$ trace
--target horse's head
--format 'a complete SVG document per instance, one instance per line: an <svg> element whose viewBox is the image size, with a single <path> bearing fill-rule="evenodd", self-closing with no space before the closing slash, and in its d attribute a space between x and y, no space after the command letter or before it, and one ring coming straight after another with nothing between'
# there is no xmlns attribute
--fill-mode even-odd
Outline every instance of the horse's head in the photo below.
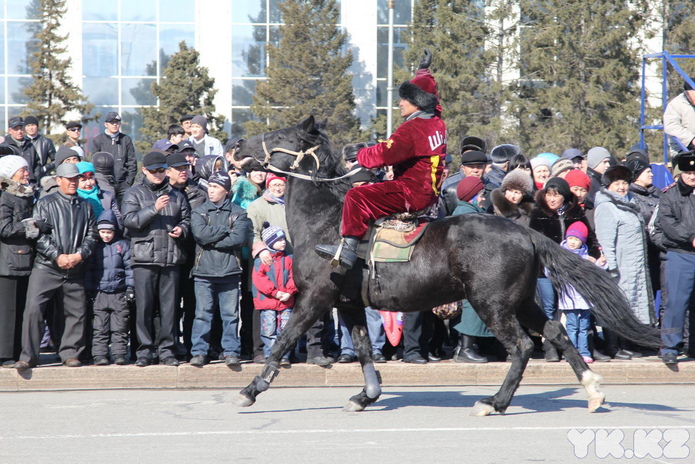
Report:
<svg viewBox="0 0 695 464"><path fill-rule="evenodd" d="M237 144L234 159L242 163L245 170L249 170L260 167L265 168L270 167L284 171L293 171L316 170L318 158L315 152L327 141L320 131L312 115L297 125L241 140Z"/></svg>

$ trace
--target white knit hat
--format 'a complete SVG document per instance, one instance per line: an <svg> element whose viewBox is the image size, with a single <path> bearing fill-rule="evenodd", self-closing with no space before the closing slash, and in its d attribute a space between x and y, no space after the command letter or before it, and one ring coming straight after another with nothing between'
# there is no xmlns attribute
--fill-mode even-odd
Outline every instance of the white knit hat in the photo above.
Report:
<svg viewBox="0 0 695 464"><path fill-rule="evenodd" d="M14 174L22 168L28 168L28 165L26 161L23 157L16 155L7 155L0 158L0 176L10 179L14 176Z"/></svg>

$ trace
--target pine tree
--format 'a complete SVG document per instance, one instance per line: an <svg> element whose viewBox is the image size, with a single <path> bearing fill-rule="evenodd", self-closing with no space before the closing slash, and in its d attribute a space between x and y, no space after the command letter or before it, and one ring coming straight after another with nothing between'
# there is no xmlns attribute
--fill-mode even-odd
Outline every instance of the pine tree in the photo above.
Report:
<svg viewBox="0 0 695 464"><path fill-rule="evenodd" d="M685 2L681 0L664 0L664 50L674 55L680 54L685 55L695 53L695 13L690 2ZM669 76L669 97L674 97L683 90L683 78L676 72L670 69ZM691 79L695 80L695 58L685 59L676 60L681 68L687 73Z"/></svg>
<svg viewBox="0 0 695 464"><path fill-rule="evenodd" d="M39 20L37 29L33 36L38 48L32 55L29 64L32 71L32 83L24 89L24 93L28 99L27 108L23 115L34 115L39 121L41 126L49 131L54 127L66 122L64 118L68 112L77 111L83 115L81 119L85 122L92 118L83 117L92 111L93 105L87 102L79 87L74 84L69 75L71 64L71 58L62 58L66 51L64 43L69 35L59 35L60 20L66 11L65 0L39 0L37 16Z"/></svg>
<svg viewBox="0 0 695 464"><path fill-rule="evenodd" d="M166 137L167 128L172 124L178 124L180 117L186 114L203 115L208 119L208 128L210 135L219 139L224 143L227 138L227 134L221 130L224 123L224 116L215 115L214 97L217 91L214 87L215 82L214 78L210 77L207 68L200 66L199 52L182 41L179 45L179 51L171 56L159 84L155 82L151 84L152 95L159 100L158 106L142 107L144 122L141 131L141 140L137 142L137 150L143 153L147 153L155 141Z"/></svg>
<svg viewBox="0 0 695 464"><path fill-rule="evenodd" d="M460 139L470 134L486 139L490 145L495 144L504 136L502 120L504 102L509 98L508 91L496 75L497 58L504 55L499 49L484 45L493 34L498 34L491 19L485 17L485 3L467 0L420 0L415 5L412 22L407 36L412 41L404 55L405 62L414 65L411 69L397 71L395 79L397 87L404 80L411 78L425 48L429 48L433 54L431 70L437 82L444 119L448 128L447 144L449 153L457 153Z"/></svg>
<svg viewBox="0 0 695 464"><path fill-rule="evenodd" d="M534 0L521 0L522 17L527 18L522 30L519 65L521 69L520 96L515 102L520 126L520 141L525 153L532 155L542 152L560 152L573 146L584 150L601 145L620 157L639 138L639 79L642 53L637 38L648 12L648 1L638 0L630 2L565 0L550 2L538 2Z"/></svg>
<svg viewBox="0 0 695 464"><path fill-rule="evenodd" d="M302 119L312 114L319 120L328 119L327 130L333 143L337 146L361 140L363 136L359 128L359 121L354 113L355 105L352 87L352 76L347 72L353 60L352 53L343 51L347 38L346 34L337 28L339 11L335 0L298 0L279 3L284 25L280 26L280 44L268 46L269 61L266 69L268 80L258 82L251 109L259 121L249 121L244 126L248 133L252 135L297 124Z"/></svg>

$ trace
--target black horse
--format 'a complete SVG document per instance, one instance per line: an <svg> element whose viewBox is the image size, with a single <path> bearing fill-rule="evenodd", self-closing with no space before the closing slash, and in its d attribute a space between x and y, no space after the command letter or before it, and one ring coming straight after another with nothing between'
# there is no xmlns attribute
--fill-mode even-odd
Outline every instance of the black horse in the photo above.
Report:
<svg viewBox="0 0 695 464"><path fill-rule="evenodd" d="M561 350L588 394L589 411L593 412L604 402L605 396L599 389L600 376L592 372L569 340L561 323L549 320L534 301L537 276L541 267L547 268L554 287L561 293L569 281L591 305L603 325L644 346L659 347L659 331L642 324L635 317L621 291L605 271L565 250L544 236L507 219L485 214L471 214L437 220L430 224L407 263L376 263L376 277L368 287L368 300L372 307L397 312L425 311L446 303L468 299L478 314L512 357L511 366L499 391L494 396L477 401L472 414L482 416L494 412L505 413L535 347L522 326L542 334ZM239 393L240 406L251 406L260 392L265 391L279 371L278 364L282 356L325 312L336 306L351 332L356 352L365 377L365 388L349 400L345 410L358 411L378 400L381 390L372 359L361 295L363 268L359 264L349 271L339 268L334 269L314 252L315 244L336 243L340 240L339 227L344 194L350 187L349 179L335 180L345 173L339 155L311 116L296 126L239 141L234 158L246 161L247 169L260 163L277 172L290 172L286 197L286 214L290 237L294 247L294 279L300 292L288 325L276 342L261 374Z"/></svg>

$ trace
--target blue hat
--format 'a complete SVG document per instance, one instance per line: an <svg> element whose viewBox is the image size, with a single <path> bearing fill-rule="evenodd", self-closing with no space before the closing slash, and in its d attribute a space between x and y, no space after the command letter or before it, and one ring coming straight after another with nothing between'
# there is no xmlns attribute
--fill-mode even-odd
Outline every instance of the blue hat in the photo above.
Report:
<svg viewBox="0 0 695 464"><path fill-rule="evenodd" d="M77 163L76 164L77 167L80 175L86 172L90 172L95 173L95 169L93 163L84 161L81 161Z"/></svg>
<svg viewBox="0 0 695 464"><path fill-rule="evenodd" d="M263 223L262 237L263 241L269 248L273 249L273 245L280 240L286 238L284 231L280 228L276 226L272 226L267 222Z"/></svg>
<svg viewBox="0 0 695 464"><path fill-rule="evenodd" d="M159 150L164 151L171 150L178 151L178 146L167 139L160 139L155 142L152 148L154 150Z"/></svg>

